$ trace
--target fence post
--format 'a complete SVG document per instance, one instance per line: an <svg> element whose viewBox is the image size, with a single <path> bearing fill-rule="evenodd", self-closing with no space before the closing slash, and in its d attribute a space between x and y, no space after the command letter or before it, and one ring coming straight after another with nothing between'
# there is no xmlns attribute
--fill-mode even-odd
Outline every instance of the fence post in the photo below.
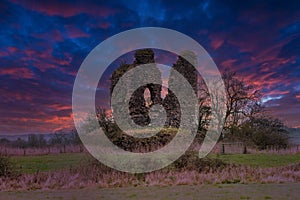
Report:
<svg viewBox="0 0 300 200"><path fill-rule="evenodd" d="M244 145L243 152L243 154L247 154L247 149L246 145Z"/></svg>
<svg viewBox="0 0 300 200"><path fill-rule="evenodd" d="M222 142L222 145L221 154L225 154L225 146Z"/></svg>

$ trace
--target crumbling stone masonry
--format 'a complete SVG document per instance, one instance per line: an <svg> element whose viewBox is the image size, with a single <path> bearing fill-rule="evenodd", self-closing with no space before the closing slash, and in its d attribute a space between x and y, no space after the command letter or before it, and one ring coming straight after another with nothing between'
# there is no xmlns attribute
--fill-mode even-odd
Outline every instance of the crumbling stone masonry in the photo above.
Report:
<svg viewBox="0 0 300 200"><path fill-rule="evenodd" d="M125 88L129 88L125 91L121 91L125 93L124 95L132 93L129 103L129 108L131 117L134 122L139 125L144 126L150 123L150 119L148 115L149 111L149 107L153 104L162 104L166 110L167 116L166 126L179 127L180 123L180 106L178 101L176 97L172 91L168 90L168 93L164 99L161 98L162 85L150 84L139 87L136 91L131 91L131 84L133 84L134 79L127 81ZM119 68L114 71L111 78L111 86L110 91L112 95L113 89L122 75L123 75L128 71L139 65L146 64L151 64L155 65L154 56L153 50L149 49L142 49L136 51L135 56L135 61L131 64L121 64ZM188 56L192 61L193 59L193 64L197 64L197 60L195 54L190 52L186 51L179 56L177 61L172 67L185 77L188 81L194 90L197 95L197 72L193 65L184 59L182 56ZM151 99L151 103L148 107L144 98L144 93L147 87L150 91ZM156 70L152 73L159 83L162 83L160 70L157 67ZM168 84L169 86L173 84L179 84L180 89L180 83L174 79L174 74L170 73ZM186 88L182 88L183 91Z"/></svg>

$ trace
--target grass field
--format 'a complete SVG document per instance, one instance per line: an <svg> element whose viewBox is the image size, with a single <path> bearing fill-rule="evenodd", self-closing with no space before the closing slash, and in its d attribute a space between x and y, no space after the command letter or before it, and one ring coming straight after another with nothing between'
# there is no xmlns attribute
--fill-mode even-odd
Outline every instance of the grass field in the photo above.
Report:
<svg viewBox="0 0 300 200"><path fill-rule="evenodd" d="M12 161L15 163L16 167L24 173L34 173L38 171L42 172L54 170L65 169L83 164L88 161L92 157L88 154L84 153L67 153L65 154L58 154L38 156L22 156L12 157ZM300 162L300 154L237 154L219 155L213 154L208 157L214 158L218 158L228 163L233 163L252 166L266 167L270 167L283 166L291 164Z"/></svg>
<svg viewBox="0 0 300 200"><path fill-rule="evenodd" d="M169 200L178 199L182 200L199 199L221 199L225 200L238 199L260 199L258 200L267 199L299 199L299 193L300 183L291 183L289 184L231 184L209 185L189 186L185 185L161 187L156 186L150 187L134 187L112 188L88 188L76 190L37 191L7 192L0 192L0 199L18 200L29 199L55 199L68 200L91 199L116 200L137 200L141 199L146 200L160 199Z"/></svg>
<svg viewBox="0 0 300 200"><path fill-rule="evenodd" d="M246 165L256 167L264 167L262 168L268 167L272 167L283 166L300 162L300 154L299 153L295 154L232 154L218 155L214 154L209 156L213 158L218 158L228 163L232 163Z"/></svg>
<svg viewBox="0 0 300 200"><path fill-rule="evenodd" d="M49 155L33 156L18 156L12 157L12 160L16 167L16 168L21 170L21 172L26 173L34 173L38 171L41 172L56 170L64 169L68 168L82 164L89 159L91 159L91 155L84 153L66 153L64 154L53 154Z"/></svg>

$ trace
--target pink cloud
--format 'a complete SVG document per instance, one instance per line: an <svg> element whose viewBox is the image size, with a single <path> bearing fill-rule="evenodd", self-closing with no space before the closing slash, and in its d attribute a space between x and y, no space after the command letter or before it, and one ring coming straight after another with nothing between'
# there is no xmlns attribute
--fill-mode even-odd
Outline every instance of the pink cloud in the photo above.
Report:
<svg viewBox="0 0 300 200"><path fill-rule="evenodd" d="M273 90L265 94L270 95L285 95L290 93L290 91L288 90L281 91L279 90Z"/></svg>
<svg viewBox="0 0 300 200"><path fill-rule="evenodd" d="M75 26L71 25L66 25L65 28L67 30L69 37L74 38L85 37L89 37L90 35L86 33L85 34L82 30Z"/></svg>
<svg viewBox="0 0 300 200"><path fill-rule="evenodd" d="M29 61L33 63L35 67L39 68L42 72L44 72L49 69L55 69L59 67L57 66L65 65L69 66L72 59L72 57L70 54L66 53L64 58L58 58L53 56L52 53L53 49L52 48L48 48L43 51L38 51L30 49L23 50L26 56L18 58L23 62L27 62ZM65 69L61 69L66 73L71 73L72 76L73 74L73 72L69 72Z"/></svg>
<svg viewBox="0 0 300 200"><path fill-rule="evenodd" d="M30 69L22 67L23 68L15 68L1 69L0 74L1 75L9 75L11 78L16 79L32 79L34 76L34 74Z"/></svg>
<svg viewBox="0 0 300 200"><path fill-rule="evenodd" d="M53 40L57 42L60 42L64 40L62 39L64 39L62 34L59 30L53 29L55 30L50 30L49 32L40 34L33 34L33 37L38 38L44 39L47 40L47 41L52 39Z"/></svg>
<svg viewBox="0 0 300 200"><path fill-rule="evenodd" d="M234 63L238 60L236 59L229 59L224 61L220 64L224 67L232 67L233 66L233 62Z"/></svg>
<svg viewBox="0 0 300 200"><path fill-rule="evenodd" d="M220 39L216 39L216 40L211 41L211 45L214 50L216 50L221 47L224 42L224 41Z"/></svg>
<svg viewBox="0 0 300 200"><path fill-rule="evenodd" d="M98 27L102 28L103 29L107 29L112 25L108 22L103 22L99 24L98 23Z"/></svg>
<svg viewBox="0 0 300 200"><path fill-rule="evenodd" d="M86 13L95 16L105 17L113 15L118 12L118 10L114 8L111 7L94 4L94 5L89 4L89 5L85 4L83 1L79 2L74 2L52 1L30 1L32 0L26 1L18 1L14 0L15 3L20 4L26 8L35 11L39 12L44 13L47 15L54 16L58 16L69 17L77 15L82 13Z"/></svg>
<svg viewBox="0 0 300 200"><path fill-rule="evenodd" d="M72 106L70 105L64 105L56 103L57 104L55 104L48 105L48 107L56 111L68 110L72 109Z"/></svg>
<svg viewBox="0 0 300 200"><path fill-rule="evenodd" d="M1 124L0 134L15 133L15 134L38 133L46 133L53 132L56 130L62 130L60 129L69 130L74 128L72 113L68 116L62 117L57 116L33 117L13 117L7 118L6 123Z"/></svg>
<svg viewBox="0 0 300 200"><path fill-rule="evenodd" d="M1 90L0 88L0 93L2 94L6 94L3 97L4 102L22 101L24 102L25 101L32 101L32 99L35 98L31 95L33 94L30 94L27 92L23 90L19 92L17 92L13 90L9 90L2 88Z"/></svg>
<svg viewBox="0 0 300 200"><path fill-rule="evenodd" d="M212 33L214 34L210 34L209 37L211 41L210 43L211 47L215 50L219 49L223 44L224 42L225 34L223 33Z"/></svg>
<svg viewBox="0 0 300 200"><path fill-rule="evenodd" d="M9 53L5 51L1 51L0 53L0 57L4 57L9 56Z"/></svg>
<svg viewBox="0 0 300 200"><path fill-rule="evenodd" d="M14 47L8 47L8 51L12 54L19 50L18 48Z"/></svg>

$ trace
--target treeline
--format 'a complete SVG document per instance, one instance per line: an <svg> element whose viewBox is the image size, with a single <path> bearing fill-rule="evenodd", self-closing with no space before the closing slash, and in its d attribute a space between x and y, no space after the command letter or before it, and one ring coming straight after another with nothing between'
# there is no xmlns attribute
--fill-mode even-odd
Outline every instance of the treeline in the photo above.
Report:
<svg viewBox="0 0 300 200"><path fill-rule="evenodd" d="M47 138L45 135L41 134L29 134L27 138L28 139L26 139L19 137L15 140L9 140L5 138L0 139L0 145L3 146L17 148L40 148L52 146L65 145L77 145L81 144L81 141L76 131L75 130L68 133L58 132L57 132Z"/></svg>

